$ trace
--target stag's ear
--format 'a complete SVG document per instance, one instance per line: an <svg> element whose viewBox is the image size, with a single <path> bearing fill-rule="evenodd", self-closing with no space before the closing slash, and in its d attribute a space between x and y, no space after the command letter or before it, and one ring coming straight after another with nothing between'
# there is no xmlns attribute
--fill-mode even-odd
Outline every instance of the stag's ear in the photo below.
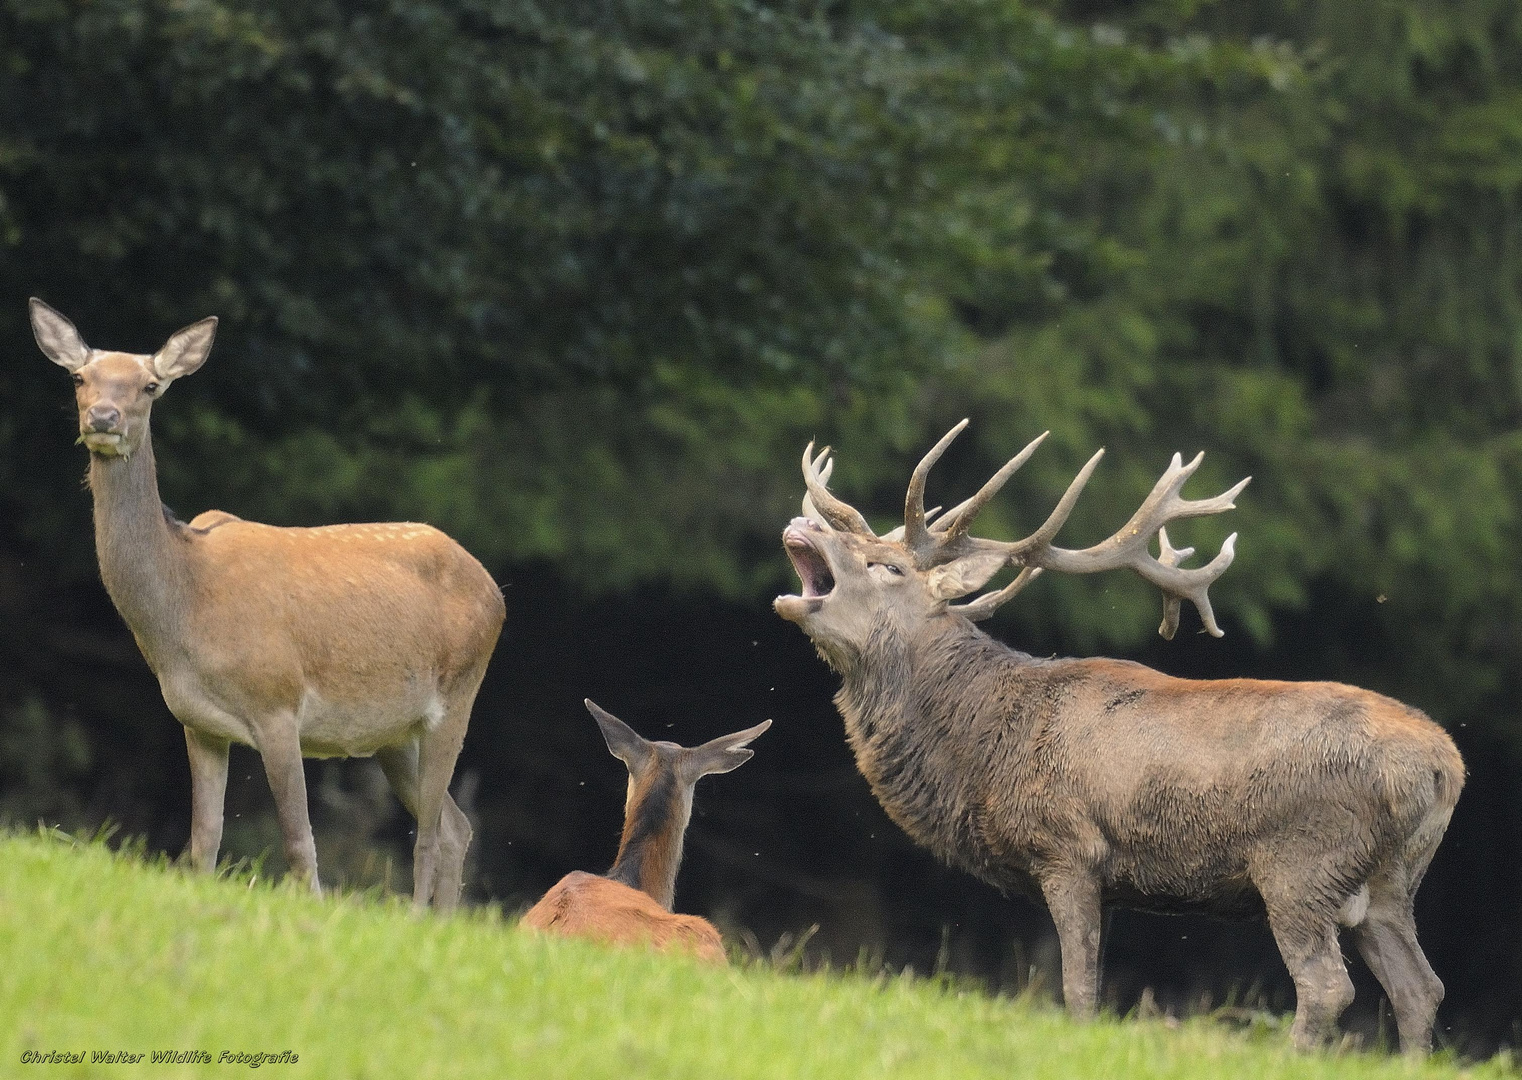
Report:
<svg viewBox="0 0 1522 1080"><path fill-rule="evenodd" d="M694 782L701 776L728 772L734 770L754 756L754 751L746 748L747 744L767 730L773 722L769 719L752 728L717 738L690 750L683 765L688 782Z"/></svg>
<svg viewBox="0 0 1522 1080"><path fill-rule="evenodd" d="M41 350L50 360L73 373L88 363L90 350L72 322L38 298L34 297L29 300L30 317L35 339Z"/></svg>
<svg viewBox="0 0 1522 1080"><path fill-rule="evenodd" d="M192 324L176 332L153 357L151 362L154 373L163 381L167 382L193 373L205 362L211 349L218 321L217 317L212 316Z"/></svg>
<svg viewBox="0 0 1522 1080"><path fill-rule="evenodd" d="M1008 552L999 547L977 549L950 562L932 569L927 575L927 585L932 595L941 600L949 600L959 598L979 589L1004 567L1008 559Z"/></svg>
<svg viewBox="0 0 1522 1080"><path fill-rule="evenodd" d="M648 761L654 752L650 743L617 718L599 707L589 699L584 699L585 706L599 725L610 753L624 762L631 772Z"/></svg>

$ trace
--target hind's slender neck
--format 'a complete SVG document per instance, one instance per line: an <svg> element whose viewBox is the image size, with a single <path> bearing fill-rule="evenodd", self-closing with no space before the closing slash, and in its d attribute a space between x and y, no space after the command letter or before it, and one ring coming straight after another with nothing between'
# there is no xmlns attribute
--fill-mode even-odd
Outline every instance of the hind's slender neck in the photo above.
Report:
<svg viewBox="0 0 1522 1080"><path fill-rule="evenodd" d="M684 834L690 818L692 805L692 786L683 786L673 774L656 775L642 790L635 790L628 801L624 827L616 860L606 876L648 894L669 911L673 907L675 882L681 859Z"/></svg>
<svg viewBox="0 0 1522 1080"><path fill-rule="evenodd" d="M188 576L187 553L176 522L171 523L159 494L151 436L145 431L141 445L129 457L90 455L89 486L93 495L95 536L102 579L113 601L141 645L151 664L155 666L161 652L157 646L173 638L182 628Z"/></svg>

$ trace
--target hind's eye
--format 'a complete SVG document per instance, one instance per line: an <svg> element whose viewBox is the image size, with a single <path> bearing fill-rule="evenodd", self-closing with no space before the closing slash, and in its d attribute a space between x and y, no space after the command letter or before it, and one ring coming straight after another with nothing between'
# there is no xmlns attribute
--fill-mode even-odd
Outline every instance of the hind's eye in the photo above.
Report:
<svg viewBox="0 0 1522 1080"><path fill-rule="evenodd" d="M82 386L84 382L83 376L75 372L71 377L75 386Z"/></svg>
<svg viewBox="0 0 1522 1080"><path fill-rule="evenodd" d="M145 392L152 394L157 392L159 388L159 383L155 382L149 382L144 388Z"/></svg>

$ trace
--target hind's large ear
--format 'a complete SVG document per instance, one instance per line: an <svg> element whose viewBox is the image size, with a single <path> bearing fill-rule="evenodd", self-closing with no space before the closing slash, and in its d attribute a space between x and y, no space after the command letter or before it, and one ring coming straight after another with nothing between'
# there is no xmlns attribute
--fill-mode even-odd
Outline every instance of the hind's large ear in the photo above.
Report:
<svg viewBox="0 0 1522 1080"><path fill-rule="evenodd" d="M55 363L72 372L76 371L88 363L90 350L72 322L38 298L33 297L29 299L30 319L36 341L43 353Z"/></svg>
<svg viewBox="0 0 1522 1080"><path fill-rule="evenodd" d="M610 753L624 762L631 772L648 761L654 752L650 744L619 719L598 706L589 699L584 699L585 706L599 725Z"/></svg>
<svg viewBox="0 0 1522 1080"><path fill-rule="evenodd" d="M704 775L723 773L734 770L754 756L754 751L745 747L748 743L766 731L773 722L769 719L756 726L743 731L720 737L691 750L686 758L685 771L691 783Z"/></svg>
<svg viewBox="0 0 1522 1080"><path fill-rule="evenodd" d="M162 381L167 382L191 374L201 366L209 356L218 322L217 317L213 316L201 320L177 331L153 357L151 362L154 372Z"/></svg>

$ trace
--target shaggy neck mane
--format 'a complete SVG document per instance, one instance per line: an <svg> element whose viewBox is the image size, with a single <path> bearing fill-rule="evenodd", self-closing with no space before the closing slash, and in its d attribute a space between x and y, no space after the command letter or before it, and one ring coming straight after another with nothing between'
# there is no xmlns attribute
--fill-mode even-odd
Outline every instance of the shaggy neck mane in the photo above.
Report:
<svg viewBox="0 0 1522 1080"><path fill-rule="evenodd" d="M1016 886L988 848L983 822L986 813L985 790L992 774L991 761L1009 762L1023 757L1038 718L1025 709L1016 688L1021 673L1042 663L991 638L960 616L945 614L919 626L913 637L881 627L862 651L860 658L843 672L844 682L836 698L858 766L892 820L942 859L1002 887Z"/></svg>

